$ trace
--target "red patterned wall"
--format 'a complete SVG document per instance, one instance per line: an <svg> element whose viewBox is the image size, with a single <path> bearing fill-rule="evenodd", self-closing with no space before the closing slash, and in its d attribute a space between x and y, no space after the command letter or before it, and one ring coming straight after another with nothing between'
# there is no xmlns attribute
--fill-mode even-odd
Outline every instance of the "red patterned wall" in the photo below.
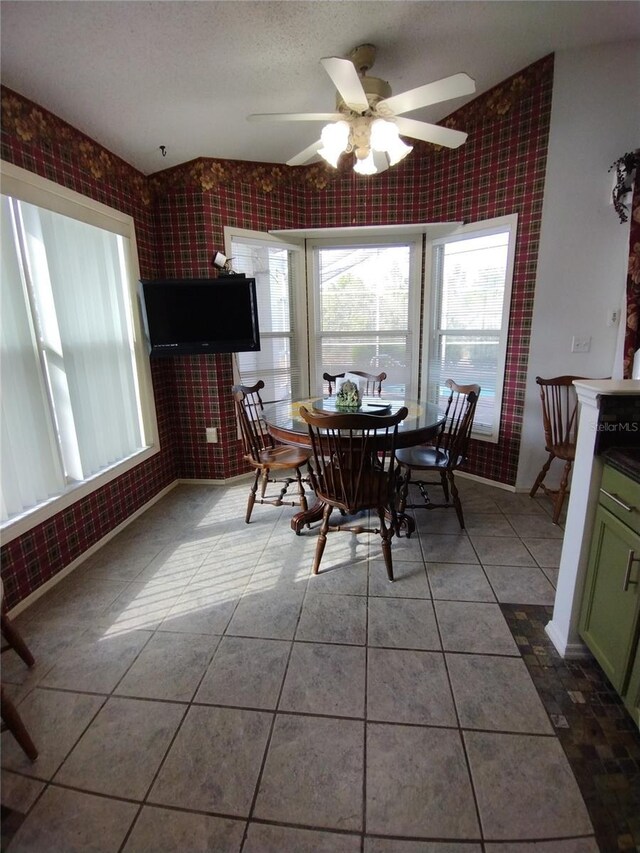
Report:
<svg viewBox="0 0 640 853"><path fill-rule="evenodd" d="M298 213L302 208L303 193L287 176L287 168L229 161L198 160L155 175L150 180L155 195L159 274L167 277L206 276L212 274L211 261L215 250L224 250L224 225L264 231L274 228L290 228L299 225ZM201 479L230 477L247 470L241 456L230 389L233 383L231 357L227 355L182 357L170 359L175 391L174 402L179 440L175 445L179 477ZM220 442L215 445L205 443L205 428L218 425Z"/></svg>
<svg viewBox="0 0 640 853"><path fill-rule="evenodd" d="M176 478L175 435L172 405L173 392L165 366L154 362L152 372L161 450L157 455L4 546L0 553L7 606L11 607L31 593L107 534ZM2 159L35 173L131 215L135 221L141 276L153 278L157 275L155 226L148 182L146 177L61 120L18 95L2 89Z"/></svg>
<svg viewBox="0 0 640 853"><path fill-rule="evenodd" d="M274 228L388 224L449 220L471 222L517 212L519 218L500 444L477 443L472 452L472 473L509 484L515 483L524 396L551 103L553 59L546 57L456 112L443 123L469 132L467 143L455 152L419 143L404 163L375 178L358 177L346 163L337 173L322 164L292 169L278 165L199 159L147 178L56 117L7 89L2 92L2 158L133 215L136 223L142 277L210 275L213 251L223 247L223 226L230 225L264 231ZM1 549L8 606L15 604L92 545L176 477L222 479L243 471L229 390L232 380L230 357L222 355L154 360L152 368L163 453ZM207 445L203 428L219 424L220 444Z"/></svg>

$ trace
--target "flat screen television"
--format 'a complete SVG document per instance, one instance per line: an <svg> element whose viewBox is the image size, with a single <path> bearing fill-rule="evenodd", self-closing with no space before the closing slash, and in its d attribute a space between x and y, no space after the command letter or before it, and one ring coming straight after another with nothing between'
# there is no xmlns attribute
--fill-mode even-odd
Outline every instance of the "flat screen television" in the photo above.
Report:
<svg viewBox="0 0 640 853"><path fill-rule="evenodd" d="M209 279L165 279L141 281L143 318L152 356L165 356L254 351L260 350L259 326L255 279L239 274Z"/></svg>

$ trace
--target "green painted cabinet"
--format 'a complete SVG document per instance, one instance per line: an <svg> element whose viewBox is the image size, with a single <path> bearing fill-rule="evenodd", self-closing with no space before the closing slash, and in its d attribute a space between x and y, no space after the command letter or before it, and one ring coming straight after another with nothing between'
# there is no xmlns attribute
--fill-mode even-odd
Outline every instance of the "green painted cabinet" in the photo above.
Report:
<svg viewBox="0 0 640 853"><path fill-rule="evenodd" d="M638 650L640 629L640 485L620 472L605 466L595 520L579 626L580 634L637 721L638 694L640 690L640 654Z"/></svg>
<svg viewBox="0 0 640 853"><path fill-rule="evenodd" d="M624 703L636 724L640 729L640 645L635 656L635 661L632 668L628 684L623 697Z"/></svg>

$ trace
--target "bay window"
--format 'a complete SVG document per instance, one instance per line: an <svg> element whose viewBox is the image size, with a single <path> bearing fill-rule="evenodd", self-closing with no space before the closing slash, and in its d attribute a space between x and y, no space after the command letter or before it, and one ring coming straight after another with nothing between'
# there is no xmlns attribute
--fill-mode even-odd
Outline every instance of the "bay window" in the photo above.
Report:
<svg viewBox="0 0 640 853"><path fill-rule="evenodd" d="M428 401L442 405L449 395L445 383L449 377L459 384L479 384L481 388L474 421L473 437L492 442L498 441L506 356L509 314L515 247L517 215L512 215L461 227L455 234L432 241L431 289L429 304L429 323L424 335L425 349L423 380L423 391Z"/></svg>

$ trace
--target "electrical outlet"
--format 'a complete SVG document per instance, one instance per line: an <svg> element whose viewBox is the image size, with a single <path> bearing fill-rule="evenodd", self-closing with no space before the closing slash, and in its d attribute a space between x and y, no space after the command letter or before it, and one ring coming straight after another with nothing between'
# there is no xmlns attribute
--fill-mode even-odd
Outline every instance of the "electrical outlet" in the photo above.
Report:
<svg viewBox="0 0 640 853"><path fill-rule="evenodd" d="M618 322L620 318L620 309L613 308L607 310L607 326L611 327L615 326Z"/></svg>
<svg viewBox="0 0 640 853"><path fill-rule="evenodd" d="M210 427L206 429L206 439L207 443L218 443L218 431L216 427Z"/></svg>
<svg viewBox="0 0 640 853"><path fill-rule="evenodd" d="M571 352L576 353L587 353L590 351L591 337L572 336Z"/></svg>

